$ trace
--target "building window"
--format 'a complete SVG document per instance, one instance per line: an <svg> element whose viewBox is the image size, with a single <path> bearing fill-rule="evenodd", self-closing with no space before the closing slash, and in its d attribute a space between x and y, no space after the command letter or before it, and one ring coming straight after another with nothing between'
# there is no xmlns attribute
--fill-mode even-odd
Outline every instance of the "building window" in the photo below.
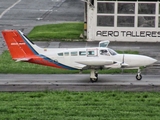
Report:
<svg viewBox="0 0 160 120"><path fill-rule="evenodd" d="M119 27L134 27L134 16L118 16L117 25Z"/></svg>
<svg viewBox="0 0 160 120"><path fill-rule="evenodd" d="M160 13L160 2L159 4L159 15Z"/></svg>
<svg viewBox="0 0 160 120"><path fill-rule="evenodd" d="M159 21L158 19L159 23L158 21L158 27L160 27L160 16L158 17Z"/></svg>
<svg viewBox="0 0 160 120"><path fill-rule="evenodd" d="M138 19L138 27L155 27L155 17L153 16L139 16Z"/></svg>
<svg viewBox="0 0 160 120"><path fill-rule="evenodd" d="M97 0L97 26L102 27L154 27L152 28L159 27L160 29L160 2L159 4L156 0L150 1L138 0L140 1L134 0L130 1L116 0ZM159 13L158 20L159 18L159 21L155 21L156 19L156 13ZM116 3L113 1L117 1ZM158 22L158 24L155 23ZM116 7L118 8L115 8ZM156 26L157 25L159 26Z"/></svg>
<svg viewBox="0 0 160 120"><path fill-rule="evenodd" d="M112 14L110 13L114 14L114 3L98 3L97 7L98 5L97 9L97 13L107 13Z"/></svg>
<svg viewBox="0 0 160 120"><path fill-rule="evenodd" d="M134 14L135 12L135 3L118 3L118 9L117 13L120 14Z"/></svg>
<svg viewBox="0 0 160 120"><path fill-rule="evenodd" d="M102 16L98 15L97 18L97 26L107 26L114 27L114 16Z"/></svg>
<svg viewBox="0 0 160 120"><path fill-rule="evenodd" d="M156 8L155 3L138 3L138 14L155 14L155 10Z"/></svg>

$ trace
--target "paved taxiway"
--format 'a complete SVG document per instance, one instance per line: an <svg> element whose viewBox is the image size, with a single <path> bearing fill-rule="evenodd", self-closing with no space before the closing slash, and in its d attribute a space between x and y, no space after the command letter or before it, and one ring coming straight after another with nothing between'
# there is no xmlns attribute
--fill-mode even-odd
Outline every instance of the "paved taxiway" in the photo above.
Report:
<svg viewBox="0 0 160 120"><path fill-rule="evenodd" d="M89 75L87 74L59 74L53 75L49 74L37 75L29 75L23 74L25 75L19 74L0 74L0 91L33 91L52 90L60 90L79 91L99 91L114 90L133 91L160 91L160 75L143 75L143 80L139 81L135 80L135 75L119 74L112 75L110 74L106 75L102 74L99 75L99 81L95 83L91 83L89 80Z"/></svg>
<svg viewBox="0 0 160 120"><path fill-rule="evenodd" d="M48 24L52 24L68 22L75 22L82 21L83 23L84 15L84 2L83 2L80 0L0 0L0 31L1 31L5 29L15 29L20 30L26 34L28 34L32 29L34 27L38 25ZM6 50L5 44L3 41L1 34L0 35L0 54L4 51L2 50Z"/></svg>

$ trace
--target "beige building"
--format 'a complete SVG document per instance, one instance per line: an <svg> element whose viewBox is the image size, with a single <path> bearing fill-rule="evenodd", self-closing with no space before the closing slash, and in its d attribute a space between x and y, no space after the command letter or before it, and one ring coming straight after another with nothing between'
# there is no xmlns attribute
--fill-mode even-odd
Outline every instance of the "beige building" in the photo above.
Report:
<svg viewBox="0 0 160 120"><path fill-rule="evenodd" d="M86 34L88 42L89 41L100 41L104 40L117 41L124 41L155 42L160 42L160 22L159 24L160 18L160 1L155 0L149 1L135 0L131 1L107 0L86 0L86 4L85 8L86 8L85 20L87 24L86 26L87 30Z"/></svg>

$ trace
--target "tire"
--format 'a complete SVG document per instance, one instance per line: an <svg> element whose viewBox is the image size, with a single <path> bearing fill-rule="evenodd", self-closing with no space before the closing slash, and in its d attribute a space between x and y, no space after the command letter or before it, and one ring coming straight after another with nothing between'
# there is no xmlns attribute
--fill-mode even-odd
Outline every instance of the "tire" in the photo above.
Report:
<svg viewBox="0 0 160 120"><path fill-rule="evenodd" d="M94 78L90 78L90 81L93 83L98 81L97 77L96 79Z"/></svg>
<svg viewBox="0 0 160 120"><path fill-rule="evenodd" d="M141 75L136 75L136 79L139 80L143 79L142 78L142 75L140 74Z"/></svg>

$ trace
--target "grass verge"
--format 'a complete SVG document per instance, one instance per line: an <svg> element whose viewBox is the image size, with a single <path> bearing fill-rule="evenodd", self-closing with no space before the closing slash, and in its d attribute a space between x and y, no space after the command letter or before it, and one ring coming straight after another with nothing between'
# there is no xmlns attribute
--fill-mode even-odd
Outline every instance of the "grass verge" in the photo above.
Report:
<svg viewBox="0 0 160 120"><path fill-rule="evenodd" d="M0 114L1 112L0 119L3 120L59 120L147 120L159 120L160 116L159 112L160 112L159 105L160 107L160 94L155 92L154 93L150 92L120 92L116 91L94 92L67 92L69 91L55 92L46 91L44 92L27 92L5 93L6 92L0 93Z"/></svg>
<svg viewBox="0 0 160 120"><path fill-rule="evenodd" d="M79 73L79 70L69 70L59 69L51 67L50 67L34 64L22 62L16 62L12 60L10 55L8 51L4 51L2 55L0 57L0 73L6 73L23 74L70 74ZM104 69L106 70L100 70L99 73L102 74L115 74L122 73L122 70L120 69L112 69L108 70ZM138 71L136 70L124 70L123 73L135 73ZM90 70L84 70L83 73L90 73ZM130 51L130 53L134 52L135 54L135 51Z"/></svg>
<svg viewBox="0 0 160 120"><path fill-rule="evenodd" d="M69 40L76 39L80 39L80 34L82 34L84 29L84 27L83 29L84 23L63 23L59 24L55 24L43 25L34 27L30 33L29 32L28 37L32 40L40 41L45 40L45 41L47 40L49 41L54 39L54 40L58 39L59 40L63 40L67 39Z"/></svg>

